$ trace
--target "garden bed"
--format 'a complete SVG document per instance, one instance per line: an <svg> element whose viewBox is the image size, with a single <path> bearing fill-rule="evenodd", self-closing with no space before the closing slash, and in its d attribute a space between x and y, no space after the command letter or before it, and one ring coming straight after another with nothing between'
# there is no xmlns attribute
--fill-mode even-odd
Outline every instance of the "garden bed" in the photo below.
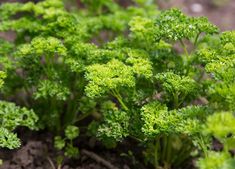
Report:
<svg viewBox="0 0 235 169"><path fill-rule="evenodd" d="M65 1L67 12L62 3L56 0L51 1L45 0L33 5L33 3L4 6L0 9L0 34L2 42L0 50L1 59L0 84L2 91L0 105L0 148L0 158L3 162L0 169L151 169L190 169L194 168L207 169L211 168L213 160L219 159L216 165L226 167L234 166L234 148L235 132L233 127L235 119L233 115L234 111L234 54L235 40L234 31L221 33L217 26L223 31L235 29L235 2L231 0L223 4L204 0L190 1L178 0L164 1L158 0L159 11L155 8L154 4L139 0L129 2L120 0L118 5L111 1L88 1ZM171 7L180 7L187 15ZM205 16L209 18L194 18L190 16ZM132 4L134 8L127 8Z"/></svg>

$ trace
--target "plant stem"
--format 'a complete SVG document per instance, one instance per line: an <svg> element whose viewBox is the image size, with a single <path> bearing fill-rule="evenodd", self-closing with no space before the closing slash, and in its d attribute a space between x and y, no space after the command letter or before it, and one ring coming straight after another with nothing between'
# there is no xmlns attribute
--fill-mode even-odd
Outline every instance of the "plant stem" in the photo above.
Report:
<svg viewBox="0 0 235 169"><path fill-rule="evenodd" d="M194 46L196 46L200 35L202 33L198 33L195 38L194 42Z"/></svg>
<svg viewBox="0 0 235 169"><path fill-rule="evenodd" d="M187 57L189 56L189 53L185 44L181 39L180 42Z"/></svg>
<svg viewBox="0 0 235 169"><path fill-rule="evenodd" d="M165 160L166 155L167 151L166 153L167 147L167 140L168 142L167 137L165 134L163 137L163 141L162 139L163 142L162 155L161 161L164 162Z"/></svg>
<svg viewBox="0 0 235 169"><path fill-rule="evenodd" d="M204 154L205 158L207 158L208 157L207 148L205 144L205 142L201 134L199 136L199 145L201 148Z"/></svg>
<svg viewBox="0 0 235 169"><path fill-rule="evenodd" d="M91 110L90 112L82 114L83 115L78 116L78 118L73 122L75 123L80 121L84 119L93 113Z"/></svg>
<svg viewBox="0 0 235 169"><path fill-rule="evenodd" d="M174 108L177 109L179 105L178 93L176 93L178 92L174 93L173 97L174 99Z"/></svg>
<svg viewBox="0 0 235 169"><path fill-rule="evenodd" d="M187 95L185 94L181 96L180 95L181 101L179 101L178 106L178 107L184 102Z"/></svg>
<svg viewBox="0 0 235 169"><path fill-rule="evenodd" d="M155 141L154 152L154 163L155 169L158 169L159 164L158 161L158 153L159 141L158 136Z"/></svg>
<svg viewBox="0 0 235 169"><path fill-rule="evenodd" d="M166 162L168 165L167 166L169 167L171 163L171 158L172 148L171 141L171 137L169 134L168 138L167 147Z"/></svg>
<svg viewBox="0 0 235 169"><path fill-rule="evenodd" d="M130 110L128 108L123 101L121 96L118 91L114 89L113 91L112 89L112 94L116 97L119 102L124 110L126 111Z"/></svg>
<svg viewBox="0 0 235 169"><path fill-rule="evenodd" d="M72 95L68 98L67 105L67 109L65 113L65 116L64 125L67 125L68 123L80 121L80 119L79 119L80 117L77 118L77 114L79 110L79 106L77 102L81 96L79 93L82 93L82 91L78 91L77 93L76 85L78 81L83 85L83 81L81 79L83 78L80 78L81 76L77 74L74 74L73 78L70 80L73 81L73 82L70 87ZM81 119L81 120L85 118L85 117Z"/></svg>
<svg viewBox="0 0 235 169"><path fill-rule="evenodd" d="M177 166L181 165L184 161L190 157L190 153L191 153L193 148L187 144L186 145L186 146L182 152L181 151L181 155L180 153L176 159L175 164L175 166Z"/></svg>
<svg viewBox="0 0 235 169"><path fill-rule="evenodd" d="M185 44L181 39L180 42L186 56L184 59L185 64L186 68L186 73L185 74L187 75L189 71L190 67L189 66L189 53Z"/></svg>

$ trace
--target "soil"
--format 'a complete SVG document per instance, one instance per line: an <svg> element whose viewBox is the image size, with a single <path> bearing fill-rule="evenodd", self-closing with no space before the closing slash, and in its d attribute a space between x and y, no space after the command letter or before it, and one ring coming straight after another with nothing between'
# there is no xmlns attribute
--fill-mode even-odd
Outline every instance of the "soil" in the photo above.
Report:
<svg viewBox="0 0 235 169"><path fill-rule="evenodd" d="M56 157L60 154L53 147L53 135L45 131L35 132L31 132L25 129L19 129L18 132L21 137L22 145L20 149L14 150L0 149L0 157L3 161L3 165L0 166L0 169L56 169ZM141 150L134 150L137 154L136 159L126 156L121 156L122 153L128 153L129 148L133 149L133 145L138 145L132 143L130 140L119 145L115 150L110 150L103 147L98 141L87 138L77 140L78 146L81 150L80 158L76 159L65 159L61 169L109 169L101 162L84 153L82 150L86 150L98 156L106 162L120 169L147 169L152 168L138 162L143 161L141 158ZM177 7L181 9L186 13L193 16L207 16L211 22L215 24L221 28L221 30L231 30L235 29L235 0L229 0L225 3L226 0L219 0L224 2L223 4L217 5L211 1L217 1L215 0L158 0L159 6L162 9L166 9L172 7ZM15 36L11 33L9 34L0 34L0 36L6 37L10 40ZM128 5L130 1L119 0L124 6ZM15 1L17 0L0 0L0 4L4 2ZM192 169L192 166L184 167L184 169L188 168ZM92 145L91 142L95 142Z"/></svg>
<svg viewBox="0 0 235 169"><path fill-rule="evenodd" d="M57 169L56 158L63 154L54 149L53 144L53 135L44 131L36 132L31 132L24 128L16 132L21 136L22 144L21 148L16 150L0 149L0 157L3 161L3 163L0 167L0 169ZM65 158L61 169L131 169L135 168L140 169L147 169L147 167L139 163L137 159L132 159L132 157L120 155L128 152L128 147L131 147L131 141L122 143L122 145L118 145L117 149L113 150L107 149L101 145L101 143L93 138L80 138L80 140L76 140L75 142L80 149L80 156L76 159L67 159ZM135 153L139 154L138 149ZM109 168L105 166L110 165Z"/></svg>

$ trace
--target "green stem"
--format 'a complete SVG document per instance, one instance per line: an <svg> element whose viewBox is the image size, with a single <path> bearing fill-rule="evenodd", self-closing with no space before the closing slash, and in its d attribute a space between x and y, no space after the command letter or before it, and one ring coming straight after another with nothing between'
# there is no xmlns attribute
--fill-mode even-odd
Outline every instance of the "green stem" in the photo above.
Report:
<svg viewBox="0 0 235 169"><path fill-rule="evenodd" d="M74 74L73 78L71 78L71 81L74 83L71 83L70 87L71 93L72 95L68 98L67 103L67 109L65 113L65 117L64 120L65 118L64 122L66 126L69 123L73 122L77 122L77 121L76 117L79 110L79 108L78 101L81 96L82 91L75 91L77 90L76 85L78 81L82 84L83 87L83 82L78 74Z"/></svg>
<svg viewBox="0 0 235 169"><path fill-rule="evenodd" d="M121 96L118 91L114 89L113 91L112 89L112 94L116 97L119 102L124 110L126 111L130 110L128 108L123 101Z"/></svg>
<svg viewBox="0 0 235 169"><path fill-rule="evenodd" d="M179 101L178 106L178 107L184 102L187 95L188 94L185 94L180 97L181 99L181 101Z"/></svg>
<svg viewBox="0 0 235 169"><path fill-rule="evenodd" d="M207 147L205 143L204 139L200 133L199 138L199 145L201 148L204 154L205 158L209 157L208 156Z"/></svg>
<svg viewBox="0 0 235 169"><path fill-rule="evenodd" d="M189 53L185 44L181 39L180 42L187 57L189 56Z"/></svg>
<svg viewBox="0 0 235 169"><path fill-rule="evenodd" d="M164 162L165 161L167 152L166 153L167 149L167 140L168 142L167 137L168 136L164 135L162 140L163 142L162 155L161 161Z"/></svg>
<svg viewBox="0 0 235 169"><path fill-rule="evenodd" d="M184 59L185 64L186 68L186 70L185 74L187 75L189 71L190 68L189 63L189 53L185 44L181 39L180 42L186 56Z"/></svg>
<svg viewBox="0 0 235 169"><path fill-rule="evenodd" d="M28 96L26 100L25 99L27 107L30 105L34 105L34 101L36 100L32 99L33 91L32 93L31 88L27 82L25 83L24 84L23 89L26 93L27 97Z"/></svg>
<svg viewBox="0 0 235 169"><path fill-rule="evenodd" d="M174 108L177 109L179 105L178 93L177 92L173 95L174 101Z"/></svg>
<svg viewBox="0 0 235 169"><path fill-rule="evenodd" d="M46 64L45 62L46 66L46 69L48 78L52 76L51 75L54 73L52 72L54 65L53 67L53 62L52 58L48 55L45 56Z"/></svg>
<svg viewBox="0 0 235 169"><path fill-rule="evenodd" d="M132 135L129 135L128 137L138 142L142 142L144 141Z"/></svg>
<svg viewBox="0 0 235 169"><path fill-rule="evenodd" d="M190 157L190 153L192 152L192 147L187 146L189 147L185 148L184 149L177 157L174 164L176 165L174 166L180 166L184 161Z"/></svg>
<svg viewBox="0 0 235 169"><path fill-rule="evenodd" d="M93 113L92 110L91 112L85 113L79 116L78 117L74 122L75 123L80 121L84 119Z"/></svg>
<svg viewBox="0 0 235 169"><path fill-rule="evenodd" d="M58 111L56 103L56 100L50 97L49 99L48 97L48 104L47 104L49 112L50 113L54 114L55 115L54 117L56 118L52 118L55 120L55 127L56 127L54 131L56 131L57 134L59 134L61 129L61 123L60 114L58 115L59 112Z"/></svg>
<svg viewBox="0 0 235 169"><path fill-rule="evenodd" d="M155 169L158 169L159 164L158 161L158 150L159 144L159 140L157 137L155 141L154 154L154 161Z"/></svg>
<svg viewBox="0 0 235 169"><path fill-rule="evenodd" d="M167 151L166 158L166 162L168 165L166 166L170 167L171 162L172 148L171 140L171 136L169 134L168 138Z"/></svg>
<svg viewBox="0 0 235 169"><path fill-rule="evenodd" d="M200 33L198 33L195 38L194 42L194 46L196 46L200 35Z"/></svg>

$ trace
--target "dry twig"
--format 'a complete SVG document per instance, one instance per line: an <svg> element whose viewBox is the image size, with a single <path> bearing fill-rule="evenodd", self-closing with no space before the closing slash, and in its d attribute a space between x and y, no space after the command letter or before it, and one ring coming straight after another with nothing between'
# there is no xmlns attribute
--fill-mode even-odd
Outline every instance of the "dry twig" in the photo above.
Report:
<svg viewBox="0 0 235 169"><path fill-rule="evenodd" d="M109 162L98 155L94 153L87 150L82 149L84 150L80 151L85 155L98 162L99 163L103 164L105 166L110 169L119 169L119 168L113 165Z"/></svg>

